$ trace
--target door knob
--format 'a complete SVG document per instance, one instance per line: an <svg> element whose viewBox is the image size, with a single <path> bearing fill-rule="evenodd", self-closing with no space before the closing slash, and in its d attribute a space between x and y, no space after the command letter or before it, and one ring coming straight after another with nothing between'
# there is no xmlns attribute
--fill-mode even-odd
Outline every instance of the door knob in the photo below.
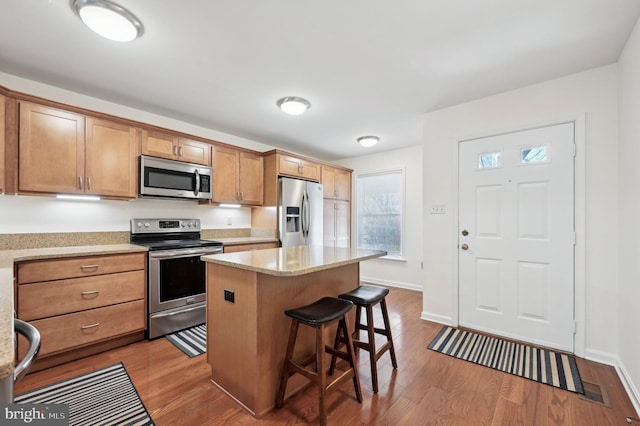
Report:
<svg viewBox="0 0 640 426"><path fill-rule="evenodd" d="M467 250L469 249L468 243L467 245L466 243L461 245L461 249L466 251Z"/></svg>
<svg viewBox="0 0 640 426"><path fill-rule="evenodd" d="M463 236L467 236L469 233L466 229L464 230L462 230L461 233Z"/></svg>

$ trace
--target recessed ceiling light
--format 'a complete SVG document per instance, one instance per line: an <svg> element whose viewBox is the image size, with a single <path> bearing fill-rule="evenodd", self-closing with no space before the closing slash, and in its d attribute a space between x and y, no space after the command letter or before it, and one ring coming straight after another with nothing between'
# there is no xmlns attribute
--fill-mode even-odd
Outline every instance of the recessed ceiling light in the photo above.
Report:
<svg viewBox="0 0 640 426"><path fill-rule="evenodd" d="M361 146L366 147L372 147L378 143L379 139L379 137L375 136L362 136L357 139L357 141Z"/></svg>
<svg viewBox="0 0 640 426"><path fill-rule="evenodd" d="M302 98L296 97L285 97L278 100L277 104L281 109L284 112L291 115L299 115L305 112L310 107L310 103L306 100Z"/></svg>
<svg viewBox="0 0 640 426"><path fill-rule="evenodd" d="M74 0L72 4L73 9L83 22L92 30L103 37L114 41L125 42L131 41L141 36L143 32L143 27L141 22L132 14L127 10L120 6L107 0Z"/></svg>

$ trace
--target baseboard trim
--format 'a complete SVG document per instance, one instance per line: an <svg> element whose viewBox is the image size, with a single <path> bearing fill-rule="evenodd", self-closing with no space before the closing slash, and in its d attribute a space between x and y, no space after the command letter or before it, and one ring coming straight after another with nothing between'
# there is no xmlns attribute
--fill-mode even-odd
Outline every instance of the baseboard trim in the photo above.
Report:
<svg viewBox="0 0 640 426"><path fill-rule="evenodd" d="M421 314L421 319L449 326L452 326L453 322L451 317L431 313L424 311Z"/></svg>
<svg viewBox="0 0 640 426"><path fill-rule="evenodd" d="M613 354L591 349L587 349L585 352L585 358L589 360L609 365L614 367L618 376L621 381L630 400L636 412L636 416L640 416L640 393L635 385L623 363L618 355Z"/></svg>
<svg viewBox="0 0 640 426"><path fill-rule="evenodd" d="M377 284L392 287L400 288L417 291L423 292L422 286L406 283L396 282L384 280L368 277L361 277L359 281L373 284Z"/></svg>

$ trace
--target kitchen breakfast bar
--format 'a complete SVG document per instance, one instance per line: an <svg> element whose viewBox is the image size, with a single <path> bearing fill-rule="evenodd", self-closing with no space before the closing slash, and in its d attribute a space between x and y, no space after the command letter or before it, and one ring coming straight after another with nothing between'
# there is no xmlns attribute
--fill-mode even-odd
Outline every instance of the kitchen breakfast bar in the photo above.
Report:
<svg viewBox="0 0 640 426"><path fill-rule="evenodd" d="M255 416L260 417L273 409L288 338L291 319L284 314L285 310L307 305L325 296L335 296L355 289L359 284L359 262L387 255L384 251L316 246L297 246L291 247L202 256L207 263L207 360L211 367L211 380ZM296 356L304 357L314 352L314 332L306 327L301 327L296 347ZM305 378L294 376L289 381L286 394L291 395L309 382ZM334 341L332 333L327 341ZM328 331L335 333L335 326Z"/></svg>

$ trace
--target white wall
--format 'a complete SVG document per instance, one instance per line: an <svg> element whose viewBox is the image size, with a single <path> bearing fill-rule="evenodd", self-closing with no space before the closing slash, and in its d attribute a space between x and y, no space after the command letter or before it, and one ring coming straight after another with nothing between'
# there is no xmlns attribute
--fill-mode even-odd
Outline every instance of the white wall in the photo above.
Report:
<svg viewBox="0 0 640 426"><path fill-rule="evenodd" d="M60 200L53 197L0 195L0 234L27 233L80 232L109 232L130 230L129 220L133 218L161 217L200 218L202 229L230 229L251 227L251 208L223 208L203 205L190 201L143 199L132 201L115 201L111 200L85 201Z"/></svg>
<svg viewBox="0 0 640 426"><path fill-rule="evenodd" d="M422 254L422 239L418 236L422 235L422 145L408 148L361 156L335 162L354 170L353 176L352 217L355 217L355 184L357 174L361 174L400 168L405 168L405 233L404 246L406 262L386 260L369 260L361 264L361 274L362 280L370 282L419 290L423 291ZM352 246L355 246L355 230L352 226ZM355 218L353 223L355 227Z"/></svg>
<svg viewBox="0 0 640 426"><path fill-rule="evenodd" d="M638 223L640 216L640 168L637 163L640 155L640 24L638 22L626 45L619 62L619 126L620 132L619 155L619 201L618 205L619 219L619 283L618 330L619 344L618 348L619 366L627 380L628 389L635 396L636 410L640 412L640 338L637 325L640 320L640 244L640 230Z"/></svg>
<svg viewBox="0 0 640 426"><path fill-rule="evenodd" d="M454 174L455 150L458 140L510 131L534 125L575 118L586 112L586 234L577 237L586 239L586 350L591 356L612 357L618 345L618 321L616 313L619 308L617 266L618 260L617 217L618 187L617 66L610 65L430 113L424 116L424 211L432 204L443 203L448 207L445 215L426 215L424 227L424 249L425 266L424 317L446 322L451 320L453 312L455 230L456 180Z"/></svg>

